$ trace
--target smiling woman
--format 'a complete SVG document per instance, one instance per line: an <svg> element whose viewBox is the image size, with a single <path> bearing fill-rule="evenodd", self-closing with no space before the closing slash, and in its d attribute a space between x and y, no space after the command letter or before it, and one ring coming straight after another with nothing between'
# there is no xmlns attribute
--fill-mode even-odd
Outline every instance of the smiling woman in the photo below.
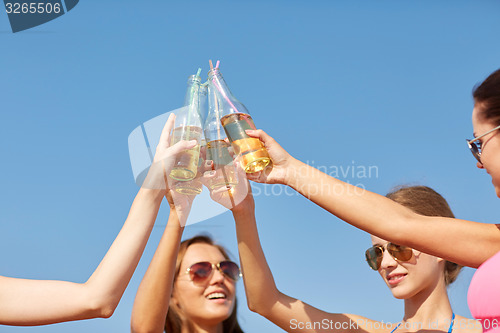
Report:
<svg viewBox="0 0 500 333"><path fill-rule="evenodd" d="M455 280L461 268L459 265L405 246L395 244L381 238L372 236L373 245L365 253L367 262L373 270L377 270L395 298L404 299L404 316L401 322L395 324L369 319L360 315L324 312L308 304L284 294L277 288L261 247L256 226L253 200L250 194L237 209L233 209L236 226L241 263L245 276L244 282L249 308L265 317L287 332L315 332L324 329L356 333L390 333L406 331L431 330L452 333L478 333L482 330L480 323L454 314L448 298L446 287ZM410 209L417 214L432 216L454 217L445 199L432 189L424 186L402 187L387 195L388 198Z"/></svg>
<svg viewBox="0 0 500 333"><path fill-rule="evenodd" d="M132 332L166 332L170 333L193 332L212 332L239 333L243 332L238 323L235 290L235 282L240 278L240 271L238 265L230 260L226 250L222 246L215 244L209 236L198 236L185 240L179 245L179 239L183 228L178 226L176 219L175 208L172 208L167 228L150 265L139 287L134 304L131 322Z"/></svg>
<svg viewBox="0 0 500 333"><path fill-rule="evenodd" d="M165 332L181 332L184 325L188 327L188 332L195 332L195 326L216 326L222 322L223 332L242 332L237 321L236 312L235 282L240 276L239 267L234 262L230 261L226 251L222 246L214 244L211 238L204 236L196 236L181 243L177 258L173 291L165 325Z"/></svg>
<svg viewBox="0 0 500 333"><path fill-rule="evenodd" d="M289 154L271 137L262 130L247 131L248 136L257 137L263 141L273 161L273 166L264 172L248 175L249 179L262 183L281 184L287 185L318 205L351 225L394 243L408 246L438 257L478 269L471 282L468 295L469 305L472 315L483 324L484 331L500 332L500 287L498 283L500 276L500 225L481 223L442 216L428 216L417 213L378 194L368 191L356 192L355 187L306 165ZM475 138L468 141L469 147L477 161L477 167L485 170L491 177L497 196L500 196L500 70L496 70L473 90L474 106L472 117ZM316 191L316 188L339 188L341 191Z"/></svg>

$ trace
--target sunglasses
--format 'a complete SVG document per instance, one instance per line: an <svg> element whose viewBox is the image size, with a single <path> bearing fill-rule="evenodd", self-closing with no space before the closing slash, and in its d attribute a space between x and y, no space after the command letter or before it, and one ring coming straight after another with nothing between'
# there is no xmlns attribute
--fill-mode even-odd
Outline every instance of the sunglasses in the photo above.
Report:
<svg viewBox="0 0 500 333"><path fill-rule="evenodd" d="M481 138L491 133L496 130L500 129L500 125L491 130L471 140L466 139L468 146L471 151L473 155L477 160L478 162L482 164L481 159L481 149L482 143L478 141Z"/></svg>
<svg viewBox="0 0 500 333"><path fill-rule="evenodd" d="M369 266L374 270L378 270L382 262L383 257L383 253L385 249L383 245L376 245L366 250L365 254L366 260ZM413 254L412 249L406 246L403 246L392 243L388 243L386 248L389 254L397 261L408 261L412 258Z"/></svg>
<svg viewBox="0 0 500 333"><path fill-rule="evenodd" d="M232 261L226 260L227 261L222 261L216 264L211 263L207 261L201 262L196 263L192 265L186 270L186 274L189 274L190 279L196 284L201 284L205 282L210 279L215 269L219 270L219 272L228 278L236 282L242 275L238 265Z"/></svg>

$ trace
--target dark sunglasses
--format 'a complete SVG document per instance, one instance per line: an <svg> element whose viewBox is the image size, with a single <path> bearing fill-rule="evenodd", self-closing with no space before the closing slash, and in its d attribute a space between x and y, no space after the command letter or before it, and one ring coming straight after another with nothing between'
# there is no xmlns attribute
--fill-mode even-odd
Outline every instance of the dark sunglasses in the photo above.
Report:
<svg viewBox="0 0 500 333"><path fill-rule="evenodd" d="M365 254L366 260L370 267L374 270L379 270L383 257L383 253L385 249L383 245L376 245L366 250ZM412 249L406 246L403 246L392 243L388 243L386 248L388 252L395 260L400 261L407 261L411 259L413 255Z"/></svg>
<svg viewBox="0 0 500 333"><path fill-rule="evenodd" d="M205 283L209 278L210 279L215 269L217 269L226 277L234 281L236 281L241 277L241 273L238 265L232 261L226 260L227 261L222 261L216 264L211 263L207 261L203 262L199 262L192 265L186 270L186 274L189 274L190 280L197 284Z"/></svg>
<svg viewBox="0 0 500 333"><path fill-rule="evenodd" d="M482 164L481 159L481 153L482 143L478 140L480 139L488 134L492 133L492 132L500 129L500 126L498 126L471 140L466 139L469 148L474 156L478 162Z"/></svg>

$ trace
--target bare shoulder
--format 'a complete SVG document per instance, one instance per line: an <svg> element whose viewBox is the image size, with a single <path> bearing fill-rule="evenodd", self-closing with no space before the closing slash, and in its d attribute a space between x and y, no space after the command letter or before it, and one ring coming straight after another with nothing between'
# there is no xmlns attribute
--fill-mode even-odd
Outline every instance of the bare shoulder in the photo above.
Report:
<svg viewBox="0 0 500 333"><path fill-rule="evenodd" d="M457 315L454 321L453 328L453 333L481 333L482 331L482 327L480 322L476 320L458 315Z"/></svg>

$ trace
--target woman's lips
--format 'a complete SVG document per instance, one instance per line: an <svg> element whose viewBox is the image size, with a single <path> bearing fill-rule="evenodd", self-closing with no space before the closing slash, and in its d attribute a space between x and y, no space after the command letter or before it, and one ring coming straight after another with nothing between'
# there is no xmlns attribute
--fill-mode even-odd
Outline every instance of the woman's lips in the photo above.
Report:
<svg viewBox="0 0 500 333"><path fill-rule="evenodd" d="M391 274L387 276L387 280L389 285L395 285L401 282L406 276L406 274L402 274L403 273L399 274Z"/></svg>

